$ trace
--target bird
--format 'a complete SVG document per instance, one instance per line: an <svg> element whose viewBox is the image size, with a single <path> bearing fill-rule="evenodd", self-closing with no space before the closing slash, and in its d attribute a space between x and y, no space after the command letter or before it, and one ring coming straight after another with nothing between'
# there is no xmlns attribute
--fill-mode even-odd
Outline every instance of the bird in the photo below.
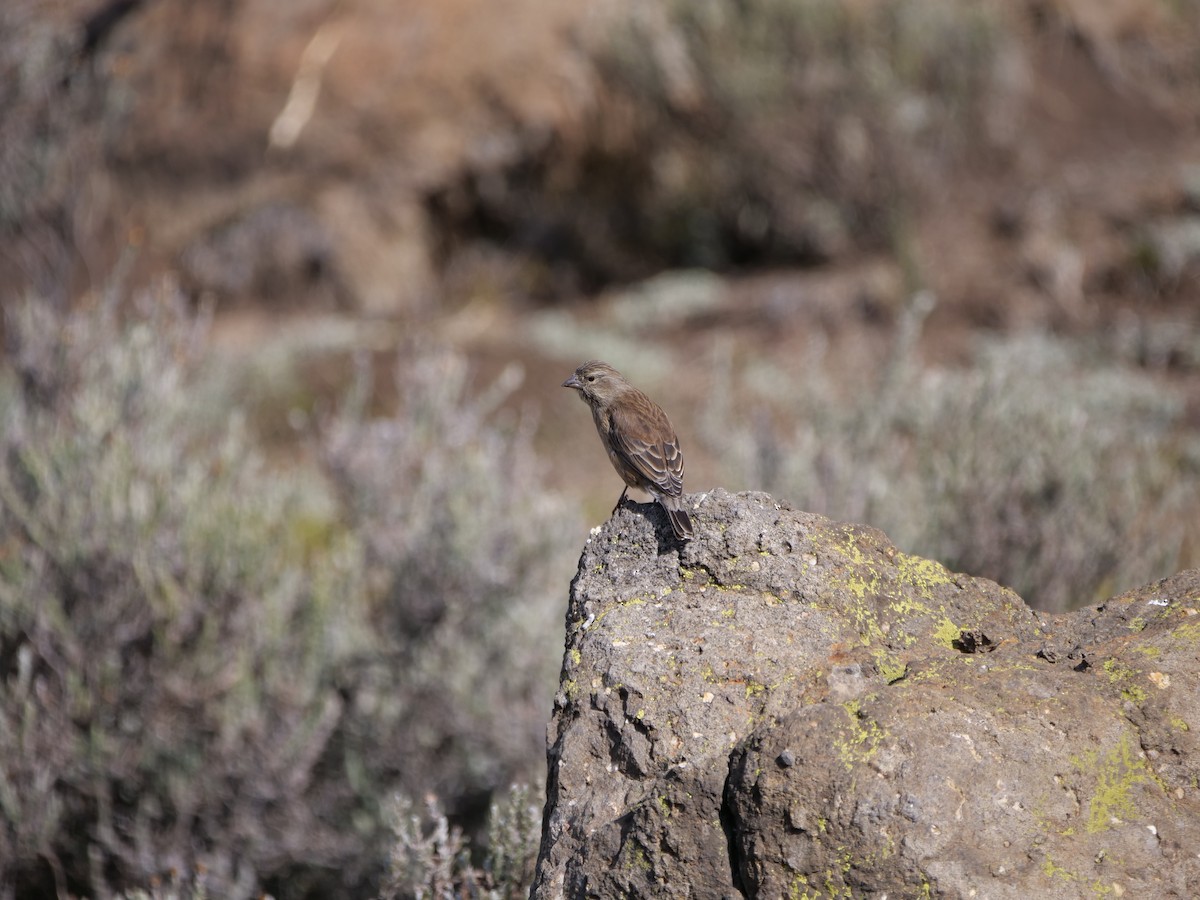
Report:
<svg viewBox="0 0 1200 900"><path fill-rule="evenodd" d="M613 509L614 514L625 499L630 486L650 493L665 510L676 538L681 541L690 540L694 534L691 520L684 506L683 492L684 458L676 433L664 411L610 365L597 359L581 364L561 386L575 390L589 407L598 433L613 466L627 486Z"/></svg>

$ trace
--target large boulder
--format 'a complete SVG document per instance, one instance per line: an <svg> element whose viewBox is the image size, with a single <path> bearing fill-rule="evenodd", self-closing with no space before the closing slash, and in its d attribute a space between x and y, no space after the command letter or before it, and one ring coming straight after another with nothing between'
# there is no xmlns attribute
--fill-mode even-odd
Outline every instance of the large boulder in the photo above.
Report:
<svg viewBox="0 0 1200 900"><path fill-rule="evenodd" d="M881 532L796 511L764 494L717 492L694 496L696 538L679 546L657 505L627 505L588 539L571 590L561 687L551 723L547 799L533 898L642 896L701 897L1192 897L1200 881L1200 773L1195 730L1200 727L1200 571L1192 571L1065 616L1042 616L1004 587L898 551Z"/></svg>

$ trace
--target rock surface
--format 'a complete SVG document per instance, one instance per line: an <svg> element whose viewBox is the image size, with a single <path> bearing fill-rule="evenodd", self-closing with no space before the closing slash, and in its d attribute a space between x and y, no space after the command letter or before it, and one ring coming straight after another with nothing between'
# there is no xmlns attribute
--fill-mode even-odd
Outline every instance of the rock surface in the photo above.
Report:
<svg viewBox="0 0 1200 900"><path fill-rule="evenodd" d="M1195 570L1065 616L1040 616L1010 590L898 551L878 530L836 523L755 493L733 495L720 490L695 496L696 540L677 546L657 505L626 505L587 541L571 591L561 686L550 727L548 794L533 897L1092 897L1192 897L1200 880L1200 683L1200 571Z"/></svg>

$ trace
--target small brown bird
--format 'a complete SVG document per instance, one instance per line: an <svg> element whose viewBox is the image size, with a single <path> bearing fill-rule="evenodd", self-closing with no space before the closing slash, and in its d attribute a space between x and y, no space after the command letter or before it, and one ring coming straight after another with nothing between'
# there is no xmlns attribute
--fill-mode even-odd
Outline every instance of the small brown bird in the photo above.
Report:
<svg viewBox="0 0 1200 900"><path fill-rule="evenodd" d="M682 491L684 468L683 456L675 431L663 410L607 363L593 360L583 364L561 386L577 390L591 410L595 425L612 464L627 486L613 510L624 501L629 487L639 488L652 495L664 508L678 540L689 540L693 535L692 523L684 507Z"/></svg>

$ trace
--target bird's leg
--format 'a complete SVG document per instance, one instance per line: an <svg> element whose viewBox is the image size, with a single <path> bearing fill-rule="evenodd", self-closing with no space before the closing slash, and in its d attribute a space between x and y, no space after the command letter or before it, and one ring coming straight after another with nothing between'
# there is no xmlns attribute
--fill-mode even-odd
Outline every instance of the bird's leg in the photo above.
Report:
<svg viewBox="0 0 1200 900"><path fill-rule="evenodd" d="M626 498L628 489L628 487L626 486L616 504L615 504L610 516L614 515Z"/></svg>

